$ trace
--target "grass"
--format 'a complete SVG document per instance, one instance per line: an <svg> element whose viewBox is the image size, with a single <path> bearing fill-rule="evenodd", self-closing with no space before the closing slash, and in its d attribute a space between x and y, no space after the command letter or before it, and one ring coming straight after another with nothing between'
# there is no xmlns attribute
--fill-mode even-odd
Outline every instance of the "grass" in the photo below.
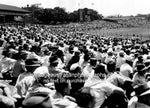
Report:
<svg viewBox="0 0 150 108"><path fill-rule="evenodd" d="M140 28L127 28L113 29L102 29L100 30L96 29L98 30L93 30L89 31L90 33L96 35L101 35L99 36L103 35L108 37L112 37L127 38L131 38L129 39L134 38L139 38L143 41L148 40L150 40L150 29L148 28L142 28L138 27Z"/></svg>

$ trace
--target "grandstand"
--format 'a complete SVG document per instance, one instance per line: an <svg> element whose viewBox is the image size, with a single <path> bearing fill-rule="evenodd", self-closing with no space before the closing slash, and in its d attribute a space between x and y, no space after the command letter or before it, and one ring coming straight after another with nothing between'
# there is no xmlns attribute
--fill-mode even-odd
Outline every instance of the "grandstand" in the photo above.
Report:
<svg viewBox="0 0 150 108"><path fill-rule="evenodd" d="M18 21L23 21L23 19L22 18L28 14L30 13L30 12L21 8L14 6L7 5L1 4L0 5L0 23L4 23ZM19 16L21 17L18 17Z"/></svg>

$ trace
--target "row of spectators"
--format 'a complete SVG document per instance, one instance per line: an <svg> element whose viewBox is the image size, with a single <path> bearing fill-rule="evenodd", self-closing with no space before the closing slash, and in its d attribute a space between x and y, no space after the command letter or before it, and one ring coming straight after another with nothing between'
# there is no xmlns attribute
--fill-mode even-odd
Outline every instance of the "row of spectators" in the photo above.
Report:
<svg viewBox="0 0 150 108"><path fill-rule="evenodd" d="M0 41L0 71L2 75L1 77L3 80L8 79L12 82L8 84L1 83L0 88L0 105L4 108L16 108L14 107L31 108L35 107L38 108L106 108L149 108L149 98L150 86L149 82L150 60L150 43L143 43L139 40L121 39L115 39L87 34L88 33L79 33L75 31L72 31L73 27L67 27L62 25L62 29L45 25L30 25L22 26L6 25L0 27L1 40ZM13 88L9 89L13 84Z"/></svg>

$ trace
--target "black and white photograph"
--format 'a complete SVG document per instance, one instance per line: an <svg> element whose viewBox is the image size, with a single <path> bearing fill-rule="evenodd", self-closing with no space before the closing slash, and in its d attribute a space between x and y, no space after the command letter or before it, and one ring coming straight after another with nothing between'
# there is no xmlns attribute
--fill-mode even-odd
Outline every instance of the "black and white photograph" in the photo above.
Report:
<svg viewBox="0 0 150 108"><path fill-rule="evenodd" d="M0 0L0 108L150 108L150 0Z"/></svg>

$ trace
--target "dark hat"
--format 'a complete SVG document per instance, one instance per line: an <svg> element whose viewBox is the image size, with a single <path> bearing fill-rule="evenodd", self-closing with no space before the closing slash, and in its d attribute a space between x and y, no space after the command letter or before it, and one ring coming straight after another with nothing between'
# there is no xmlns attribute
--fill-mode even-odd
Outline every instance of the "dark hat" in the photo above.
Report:
<svg viewBox="0 0 150 108"><path fill-rule="evenodd" d="M120 51L119 54L120 57L124 57L125 54L124 51Z"/></svg>
<svg viewBox="0 0 150 108"><path fill-rule="evenodd" d="M92 66L96 66L97 60L96 58L92 58L90 59L90 63Z"/></svg>
<svg viewBox="0 0 150 108"><path fill-rule="evenodd" d="M102 74L106 74L105 66L100 64L96 65L95 69L94 67L95 73L99 74L97 73Z"/></svg>
<svg viewBox="0 0 150 108"><path fill-rule="evenodd" d="M145 66L150 66L150 59L148 59L144 61Z"/></svg>
<svg viewBox="0 0 150 108"><path fill-rule="evenodd" d="M25 61L25 66L31 67L36 66L41 66L41 64L38 59L34 58L30 58Z"/></svg>
<svg viewBox="0 0 150 108"><path fill-rule="evenodd" d="M50 55L52 52L47 48L45 48L43 52L44 52L45 55Z"/></svg>
<svg viewBox="0 0 150 108"><path fill-rule="evenodd" d="M58 63L58 57L56 56L52 56L49 58L49 62L52 63Z"/></svg>
<svg viewBox="0 0 150 108"><path fill-rule="evenodd" d="M25 108L52 108L52 107L49 95L46 93L37 93L33 94L29 97L25 99L24 100L22 104L22 107Z"/></svg>
<svg viewBox="0 0 150 108"><path fill-rule="evenodd" d="M145 63L140 63L142 64L137 64L137 71L143 72L144 71L145 71L149 69L149 67L147 67L143 64Z"/></svg>
<svg viewBox="0 0 150 108"><path fill-rule="evenodd" d="M145 84L140 84L142 85L136 86L134 88L134 92L130 95L135 96L133 95L140 96L144 95L148 92L150 92L150 88L147 83L143 83Z"/></svg>

